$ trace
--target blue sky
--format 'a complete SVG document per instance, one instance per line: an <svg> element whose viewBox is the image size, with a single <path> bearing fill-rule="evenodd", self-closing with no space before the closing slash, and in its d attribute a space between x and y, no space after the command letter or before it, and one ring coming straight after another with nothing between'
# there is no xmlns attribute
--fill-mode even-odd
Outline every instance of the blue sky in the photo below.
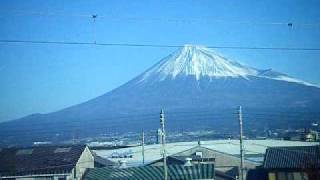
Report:
<svg viewBox="0 0 320 180"><path fill-rule="evenodd" d="M194 44L207 45L232 46L291 47L301 47L320 48L320 10L320 1L304 0L255 1L195 0L171 1L122 0L62 1L52 0L41 1L11 0L2 0L0 4L0 39L64 41L78 41L93 42L95 37L98 42L109 43L167 44L172 45ZM83 46L77 45L17 44L0 43L0 121L10 120L34 113L45 113L55 111L93 98L111 90L126 82L142 72L165 56L174 51L174 48L123 47ZM270 68L313 83L320 84L320 51L281 51L259 50L236 50L216 49L229 58L254 67L264 69ZM293 22L293 28L284 25L263 25L262 22ZM95 36L92 19L83 15L98 14L95 29ZM301 25L301 23L314 23L319 25L307 26ZM234 22L252 22L247 24L239 24ZM178 22L169 21L178 18Z"/></svg>

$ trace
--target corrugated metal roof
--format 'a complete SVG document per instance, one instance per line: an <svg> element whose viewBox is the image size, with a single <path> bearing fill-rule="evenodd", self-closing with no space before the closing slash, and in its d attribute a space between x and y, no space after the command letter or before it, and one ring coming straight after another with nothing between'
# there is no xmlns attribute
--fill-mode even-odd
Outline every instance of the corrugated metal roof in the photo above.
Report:
<svg viewBox="0 0 320 180"><path fill-rule="evenodd" d="M263 166L264 168L273 169L301 169L320 168L320 146L318 145L316 146L307 146L285 147L275 147L269 148L267 149Z"/></svg>
<svg viewBox="0 0 320 180"><path fill-rule="evenodd" d="M112 180L119 180L123 179L132 180L164 180L163 166L142 166L140 167L133 167L124 169L114 168L98 168L90 169L86 174L84 178L86 180L103 180L107 179ZM172 180L193 179L214 179L214 165L210 164L199 164L201 165L190 166L172 165L168 166L168 179Z"/></svg>

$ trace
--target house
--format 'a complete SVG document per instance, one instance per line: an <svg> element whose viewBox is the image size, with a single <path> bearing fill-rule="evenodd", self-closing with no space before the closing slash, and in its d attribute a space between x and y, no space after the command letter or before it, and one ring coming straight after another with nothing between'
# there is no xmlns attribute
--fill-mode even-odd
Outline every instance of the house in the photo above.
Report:
<svg viewBox="0 0 320 180"><path fill-rule="evenodd" d="M87 173L84 176L84 180L130 180L130 179L137 180L164 180L164 171L163 166L139 166L141 167L119 168L109 168L111 167L89 169ZM173 180L196 179L206 179L211 180L215 179L214 176L215 172L214 171L214 164L200 164L195 166L173 165L168 165L168 179Z"/></svg>
<svg viewBox="0 0 320 180"><path fill-rule="evenodd" d="M315 146L307 146L285 147L272 147L267 149L263 165L259 168L249 171L247 178L249 180L259 179L264 180L320 180L320 144Z"/></svg>
<svg viewBox="0 0 320 180"><path fill-rule="evenodd" d="M214 164L215 169L216 179L222 179L227 180L232 179L236 179L237 176L239 176L239 172L240 158L237 156L232 155L216 151L202 146L199 144L194 147L167 157L167 165L186 165L190 162L190 165L205 164ZM246 160L245 165L246 170L253 169L258 165L253 162ZM163 166L163 158L150 163L147 165L154 166Z"/></svg>
<svg viewBox="0 0 320 180"><path fill-rule="evenodd" d="M69 146L43 146L24 148L6 148L0 150L0 179L22 179L26 180L39 179L62 180L77 179L81 179L86 170L94 167L94 158L87 146L83 145L71 145Z"/></svg>

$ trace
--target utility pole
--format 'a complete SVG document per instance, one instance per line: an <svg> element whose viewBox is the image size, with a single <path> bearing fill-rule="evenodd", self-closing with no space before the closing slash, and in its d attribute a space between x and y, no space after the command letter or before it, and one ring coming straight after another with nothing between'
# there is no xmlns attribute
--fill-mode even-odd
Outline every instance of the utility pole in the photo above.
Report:
<svg viewBox="0 0 320 180"><path fill-rule="evenodd" d="M144 144L145 144L144 140L145 142L144 137L144 131L142 131L142 144L141 142L142 148L142 162L144 166L145 162L145 153L144 150L145 152L144 148Z"/></svg>
<svg viewBox="0 0 320 180"><path fill-rule="evenodd" d="M161 132L162 148L163 159L164 173L164 180L167 180L168 178L167 167L166 156L165 141L165 131L164 124L165 126L164 122L165 124L164 120L165 121L164 113L163 109L161 109L160 116L160 122Z"/></svg>
<svg viewBox="0 0 320 180"><path fill-rule="evenodd" d="M239 122L240 132L240 139L239 137L240 141L240 170L239 174L240 176L240 180L244 180L244 156L243 139L243 131L242 114L242 108L243 107L239 106L238 113Z"/></svg>

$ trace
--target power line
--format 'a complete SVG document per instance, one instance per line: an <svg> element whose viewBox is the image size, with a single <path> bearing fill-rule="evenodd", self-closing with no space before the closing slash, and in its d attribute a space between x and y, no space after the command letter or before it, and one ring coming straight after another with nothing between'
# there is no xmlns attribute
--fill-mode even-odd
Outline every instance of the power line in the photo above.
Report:
<svg viewBox="0 0 320 180"><path fill-rule="evenodd" d="M124 47L140 47L161 48L181 48L185 46L183 45L169 45L153 44L149 44L127 43L106 43L90 42L68 41L57 41L35 40L11 40L1 39L0 43L16 43L37 44L46 44L67 45L86 45L103 46ZM249 50L270 50L291 51L320 51L320 48L313 48L291 47L270 47L248 46L226 46L212 45L208 45L207 48L220 49L228 49Z"/></svg>
<svg viewBox="0 0 320 180"><path fill-rule="evenodd" d="M22 11L18 10L18 11L7 12L6 15L1 15L4 16L43 16L41 17L47 16L64 17L73 17L84 18L88 18L92 17L92 14L88 14L74 13L65 13L49 12L45 12L27 11Z"/></svg>
<svg viewBox="0 0 320 180"><path fill-rule="evenodd" d="M180 18L156 18L134 17L114 17L101 14L94 14L101 19L105 19L109 21L117 21L122 22L126 21L126 22L130 21L137 22L157 22L180 23L188 24L193 23L221 23L228 24L251 25L263 25L282 26L286 26L290 27L297 26L310 26L308 27L316 26L320 26L320 22L293 22L287 21L289 22L281 21L253 21L241 20L243 21L235 20L236 21L231 20L215 19L209 17L197 18L190 18L186 19ZM45 17L43 16L66 17L88 18L92 18L93 14L73 13L68 13L70 14L58 12L46 12L24 11L14 11L12 12L8 12L8 15L27 16L38 16Z"/></svg>

